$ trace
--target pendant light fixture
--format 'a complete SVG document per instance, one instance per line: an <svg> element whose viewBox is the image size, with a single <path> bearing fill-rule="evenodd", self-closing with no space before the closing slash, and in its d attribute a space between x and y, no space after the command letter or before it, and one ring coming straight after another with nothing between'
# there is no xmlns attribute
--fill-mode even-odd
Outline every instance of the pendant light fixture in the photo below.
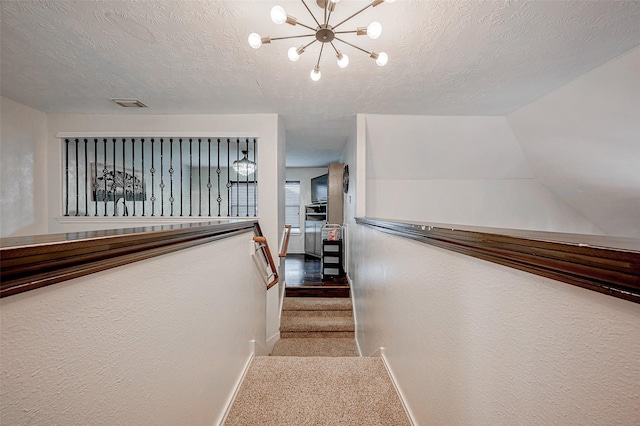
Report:
<svg viewBox="0 0 640 426"><path fill-rule="evenodd" d="M248 150L242 150L243 156L242 160L237 160L233 162L232 166L235 171L239 174L243 176L247 176L252 174L256 171L257 167L256 163L248 159Z"/></svg>
<svg viewBox="0 0 640 426"><path fill-rule="evenodd" d="M335 46L336 42L340 42L363 52L376 62L377 66L384 66L388 61L388 55L384 52L369 51L355 45L339 37L343 34L365 35L374 40L381 36L382 30L381 24L374 21L366 27L358 27L354 30L338 31L338 27L371 7L375 7L383 3L392 3L396 0L374 0L370 3L353 14L334 25L330 24L331 16L340 0L316 0L317 5L324 10L323 19L319 21L304 0L301 1L315 22L317 26L313 27L302 23L295 17L288 15L282 7L277 5L271 9L271 18L274 23L279 25L285 23L294 26L299 25L314 32L308 34L279 37L263 37L256 33L251 33L248 38L249 45L254 49L258 49L264 44L270 44L272 41L299 38L315 37L309 43L291 47L288 51L288 58L292 61L296 62L309 46L317 42L322 43L315 67L311 70L310 76L313 81L319 81L321 77L320 62L325 45L330 45L336 56L339 68L346 68L349 64L349 57Z"/></svg>

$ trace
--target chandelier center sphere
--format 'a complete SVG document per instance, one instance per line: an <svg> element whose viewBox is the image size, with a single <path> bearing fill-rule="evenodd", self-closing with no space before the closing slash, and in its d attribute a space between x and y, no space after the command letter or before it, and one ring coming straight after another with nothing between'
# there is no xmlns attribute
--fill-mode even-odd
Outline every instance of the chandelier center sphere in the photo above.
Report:
<svg viewBox="0 0 640 426"><path fill-rule="evenodd" d="M328 43L333 41L335 37L335 33L332 26L325 24L321 24L316 30L315 36L318 41L324 43Z"/></svg>

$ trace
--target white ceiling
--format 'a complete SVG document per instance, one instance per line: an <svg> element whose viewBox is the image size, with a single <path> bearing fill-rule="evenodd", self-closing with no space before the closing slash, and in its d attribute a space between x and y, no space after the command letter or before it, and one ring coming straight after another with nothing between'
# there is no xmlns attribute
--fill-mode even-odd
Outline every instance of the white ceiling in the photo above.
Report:
<svg viewBox="0 0 640 426"><path fill-rule="evenodd" d="M299 0L123 1L1 1L1 95L44 112L77 113L167 114L220 113L279 113L287 128L287 165L298 167L322 166L338 159L358 113L454 115L506 115L639 44L640 40L640 1L445 1L403 0L369 9L342 27L350 30L376 19L382 23L383 34L377 41L349 34L343 37L367 50L386 51L391 59L386 67L378 67L366 54L347 46L342 49L352 59L348 69L337 68L334 55L326 49L321 62L322 80L313 83L308 76L317 59L319 43L313 44L296 64L287 60L287 49L301 41L276 41L255 51L246 44L250 31L274 37L308 33L305 28L273 25L268 14L276 2L302 23L316 25ZM335 24L369 2L342 0L330 22ZM125 110L107 100L116 97L137 97L150 107L145 110ZM323 11L311 0L306 2L319 17Z"/></svg>

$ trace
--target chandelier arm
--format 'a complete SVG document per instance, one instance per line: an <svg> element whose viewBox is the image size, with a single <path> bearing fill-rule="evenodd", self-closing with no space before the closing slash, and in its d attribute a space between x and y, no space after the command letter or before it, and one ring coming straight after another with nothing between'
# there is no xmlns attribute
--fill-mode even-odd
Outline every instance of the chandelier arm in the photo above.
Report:
<svg viewBox="0 0 640 426"><path fill-rule="evenodd" d="M314 28L305 24L301 23L302 22L297 22L297 25L299 25L308 29L313 30L311 31L316 31L316 28Z"/></svg>
<svg viewBox="0 0 640 426"><path fill-rule="evenodd" d="M324 13L324 21L323 21L326 26L328 22L327 16L327 12L328 6L330 0L326 0L325 2Z"/></svg>
<svg viewBox="0 0 640 426"><path fill-rule="evenodd" d="M324 46L326 44L322 43L320 52L318 57L318 61L317 62L316 67L319 67L320 60L322 55Z"/></svg>
<svg viewBox="0 0 640 426"><path fill-rule="evenodd" d="M334 30L341 25L351 19L364 11L370 7L374 5L375 1L374 1L353 14L337 24L333 26L333 28Z"/></svg>
<svg viewBox="0 0 640 426"><path fill-rule="evenodd" d="M330 43L337 55L339 54L339 51L335 46L333 42L333 41L331 42Z"/></svg>
<svg viewBox="0 0 640 426"><path fill-rule="evenodd" d="M311 37L315 37L315 34L306 34L304 35L289 36L283 37L275 37L269 39L271 40L280 40L296 38Z"/></svg>
<svg viewBox="0 0 640 426"><path fill-rule="evenodd" d="M303 46L303 49L305 49L314 43L318 41L318 40L314 38L312 41L307 44Z"/></svg>
<svg viewBox="0 0 640 426"><path fill-rule="evenodd" d="M355 30L351 30L349 31L334 31L334 34L341 34L356 33L359 31Z"/></svg>
<svg viewBox="0 0 640 426"><path fill-rule="evenodd" d="M368 51L355 45L337 37L335 37L335 40L337 40L348 45L357 49L361 51L370 55L373 53L370 51Z"/></svg>
<svg viewBox="0 0 640 426"><path fill-rule="evenodd" d="M306 8L309 12L312 17L318 26L320 26L320 24L316 17L315 16L306 3L305 0L301 0L301 1Z"/></svg>

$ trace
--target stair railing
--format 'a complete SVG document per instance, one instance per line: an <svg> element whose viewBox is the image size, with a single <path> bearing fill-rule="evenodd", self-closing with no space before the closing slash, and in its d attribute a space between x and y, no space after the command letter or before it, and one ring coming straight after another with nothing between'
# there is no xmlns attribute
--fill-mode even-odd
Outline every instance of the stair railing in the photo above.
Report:
<svg viewBox="0 0 640 426"><path fill-rule="evenodd" d="M524 271L640 304L640 239L602 236L493 228L473 226L419 223L373 218L356 218L356 223L395 235Z"/></svg>
<svg viewBox="0 0 640 426"><path fill-rule="evenodd" d="M18 237L0 238L0 298L50 285L146 259L226 238L248 232L261 233L257 220L230 222L222 220L199 223L188 223L136 228L81 232Z"/></svg>
<svg viewBox="0 0 640 426"><path fill-rule="evenodd" d="M289 242L292 226L290 225L285 225L280 244L280 250L279 257L281 258L286 257L288 249Z"/></svg>
<svg viewBox="0 0 640 426"><path fill-rule="evenodd" d="M276 266L272 256L265 236L258 235L253 237L254 247L254 252L252 255L255 264L268 290L278 283L279 279Z"/></svg>

